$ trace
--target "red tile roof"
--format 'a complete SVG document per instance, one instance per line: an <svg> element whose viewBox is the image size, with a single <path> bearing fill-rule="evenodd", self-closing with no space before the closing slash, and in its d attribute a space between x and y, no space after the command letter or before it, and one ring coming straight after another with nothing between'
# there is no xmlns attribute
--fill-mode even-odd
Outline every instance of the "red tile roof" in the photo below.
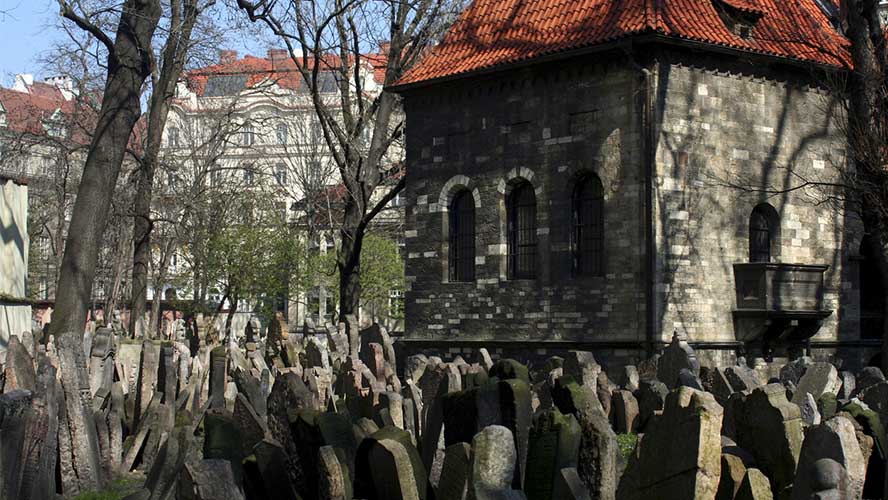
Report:
<svg viewBox="0 0 888 500"><path fill-rule="evenodd" d="M187 72L185 79L190 90L199 96L203 96L206 89L207 81L213 76L246 76L243 89L255 88L263 83L272 82L282 88L290 90L301 90L304 83L301 75L297 70L296 65L285 51L270 51L275 53L273 57L266 58L246 55L241 59L237 59L236 53L225 51L230 59L219 63ZM386 59L384 55L378 54L366 54L361 56L362 62L372 66L375 81L380 84L384 83ZM341 66L341 59L335 56L331 56L324 59L319 66L321 71L327 71L337 69ZM308 65L314 64L310 59Z"/></svg>
<svg viewBox="0 0 888 500"><path fill-rule="evenodd" d="M653 34L828 66L850 67L848 41L833 28L828 17L817 4L818 0L476 0L462 14L439 45L424 59L402 77L395 85L400 86L464 74L479 70L528 61L539 57L598 45L636 35ZM718 13L717 3L751 14L761 14L749 38L742 38L730 30Z"/></svg>
<svg viewBox="0 0 888 500"><path fill-rule="evenodd" d="M40 82L36 82L27 86L27 91L0 87L0 105L6 113L6 129L15 133L37 136L47 135L46 125L58 111L59 115L55 117L69 131L68 139L80 143L89 143L88 133L95 127L95 111L84 106L76 97L66 99L56 86Z"/></svg>

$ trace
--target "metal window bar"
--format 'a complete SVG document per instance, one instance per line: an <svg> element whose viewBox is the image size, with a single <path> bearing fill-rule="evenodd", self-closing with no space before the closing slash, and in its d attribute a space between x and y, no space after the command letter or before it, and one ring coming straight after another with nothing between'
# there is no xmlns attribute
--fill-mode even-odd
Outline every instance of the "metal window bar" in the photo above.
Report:
<svg viewBox="0 0 888 500"><path fill-rule="evenodd" d="M771 258L771 234L768 220L766 216L758 211L754 211L751 216L750 220L749 235L749 244L750 262L770 262Z"/></svg>
<svg viewBox="0 0 888 500"><path fill-rule="evenodd" d="M475 251L475 241L474 201L469 191L463 191L456 196L451 204L450 215L450 281L473 281L475 277L474 269Z"/></svg>
<svg viewBox="0 0 888 500"><path fill-rule="evenodd" d="M508 275L510 279L535 279L536 249L536 201L532 186L528 183L524 183L514 189L509 198L507 210L508 219L507 223L508 241Z"/></svg>
<svg viewBox="0 0 888 500"><path fill-rule="evenodd" d="M594 178L587 178L580 181L574 195L574 229L573 233L574 253L574 273L579 276L601 276L604 272L604 231L603 208L603 190L599 181Z"/></svg>

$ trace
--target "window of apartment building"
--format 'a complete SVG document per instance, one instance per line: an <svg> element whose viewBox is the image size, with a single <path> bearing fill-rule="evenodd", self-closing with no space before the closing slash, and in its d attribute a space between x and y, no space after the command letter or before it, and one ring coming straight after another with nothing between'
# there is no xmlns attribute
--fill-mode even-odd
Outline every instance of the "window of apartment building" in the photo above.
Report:
<svg viewBox="0 0 888 500"><path fill-rule="evenodd" d="M287 169L285 164L280 163L275 166L274 176L277 183L281 186L285 186L287 183Z"/></svg>
<svg viewBox="0 0 888 500"><path fill-rule="evenodd" d="M276 129L276 133L277 143L280 145L286 145L289 140L289 129L286 123L281 122L277 125Z"/></svg>
<svg viewBox="0 0 888 500"><path fill-rule="evenodd" d="M245 124L242 130L242 146L251 146L255 144L255 132L253 126L250 124Z"/></svg>
<svg viewBox="0 0 888 500"><path fill-rule="evenodd" d="M243 167L243 180L246 185L253 185L255 182L255 166L251 163L246 163Z"/></svg>
<svg viewBox="0 0 888 500"><path fill-rule="evenodd" d="M176 127L171 127L168 131L167 141L168 143L168 147L179 147L179 136L180 130Z"/></svg>
<svg viewBox="0 0 888 500"><path fill-rule="evenodd" d="M509 279L531 279L535 277L537 236L536 231L536 200L533 187L527 180L523 180L514 186L506 201L507 209L507 251L508 273Z"/></svg>
<svg viewBox="0 0 888 500"><path fill-rule="evenodd" d="M449 271L450 281L459 282L466 282L473 281L475 277L474 271L475 249L475 211L474 200L470 191L465 189L455 195L449 208Z"/></svg>
<svg viewBox="0 0 888 500"><path fill-rule="evenodd" d="M573 207L572 220L573 226L572 237L574 273L578 276L602 276L604 271L603 260L604 224L603 201L603 188L600 180L595 174L589 174L580 178L575 187L572 202Z"/></svg>
<svg viewBox="0 0 888 500"><path fill-rule="evenodd" d="M210 173L210 186L220 186L222 178L222 174L221 170L218 166L214 164L211 168Z"/></svg>
<svg viewBox="0 0 888 500"><path fill-rule="evenodd" d="M336 300L333 294L327 289L325 296L325 310L324 317L325 321L333 321L334 316L336 313Z"/></svg>
<svg viewBox="0 0 888 500"><path fill-rule="evenodd" d="M749 224L749 258L750 262L771 262L776 253L777 233L779 229L779 217L775 209L766 202L755 207L750 215Z"/></svg>

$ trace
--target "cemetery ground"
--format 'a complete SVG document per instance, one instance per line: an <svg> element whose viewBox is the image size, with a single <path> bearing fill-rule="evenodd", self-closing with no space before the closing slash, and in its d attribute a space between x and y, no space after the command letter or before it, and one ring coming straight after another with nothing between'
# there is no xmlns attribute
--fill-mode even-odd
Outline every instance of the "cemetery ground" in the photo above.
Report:
<svg viewBox="0 0 888 500"><path fill-rule="evenodd" d="M29 333L11 339L3 362L0 406L0 497L7 499L339 499L483 500L504 499L851 499L884 497L888 383L879 368L869 367L855 373L842 370L840 364L800 357L783 365L739 362L734 366L701 366L689 344L677 334L662 352L633 366L602 367L591 352L570 351L529 366L513 359L495 359L482 348L469 360L457 355L451 360L417 354L398 359L399 345L377 324L360 331L352 319L338 326L328 325L322 334L291 334L280 319L263 326L253 319L244 332L227 341L199 325L193 333L179 324L174 341L135 340L119 327L89 326L83 338L84 401L90 406L96 448L87 451L100 472L100 489L88 488L67 457L80 452L62 430L68 418L57 371L59 353L53 340Z"/></svg>

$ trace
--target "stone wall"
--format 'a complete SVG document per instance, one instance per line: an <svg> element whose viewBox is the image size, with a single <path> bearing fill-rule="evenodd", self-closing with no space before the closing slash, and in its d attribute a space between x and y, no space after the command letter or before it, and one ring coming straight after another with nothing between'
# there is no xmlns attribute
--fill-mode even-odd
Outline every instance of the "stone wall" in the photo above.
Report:
<svg viewBox="0 0 888 500"><path fill-rule="evenodd" d="M541 65L470 82L443 85L406 98L409 170L407 188L406 335L412 339L482 340L486 339L642 341L644 337L643 228L640 141L636 94L637 74L624 65L597 59L577 60L571 64ZM601 178L605 193L605 277L579 279L572 277L570 249L571 198L574 181L583 172L594 172ZM536 191L538 251L536 280L507 280L505 201L511 183L518 179L528 180ZM476 207L476 282L470 283L448 282L447 210L453 195L462 187L472 191Z"/></svg>
<svg viewBox="0 0 888 500"><path fill-rule="evenodd" d="M5 350L10 334L21 335L25 330L30 330L31 308L25 300L29 241L27 225L28 186L0 176L0 350Z"/></svg>
<svg viewBox="0 0 888 500"><path fill-rule="evenodd" d="M858 339L856 265L850 257L856 255L862 233L859 222L846 216L835 205L821 204L831 194L821 189L791 190L805 179L818 182L834 182L844 161L844 141L836 123L840 107L823 89L797 83L811 80L809 74L751 72L748 67L687 56L672 54L658 68L656 96L658 105L654 220L657 246L656 297L659 339L667 341L674 330L684 331L693 341L735 341L732 312L735 305L733 263L748 262L748 229L750 213L759 202L772 204L781 222L772 262L826 265L824 307L832 311L814 341ZM749 189L776 193L745 192Z"/></svg>

